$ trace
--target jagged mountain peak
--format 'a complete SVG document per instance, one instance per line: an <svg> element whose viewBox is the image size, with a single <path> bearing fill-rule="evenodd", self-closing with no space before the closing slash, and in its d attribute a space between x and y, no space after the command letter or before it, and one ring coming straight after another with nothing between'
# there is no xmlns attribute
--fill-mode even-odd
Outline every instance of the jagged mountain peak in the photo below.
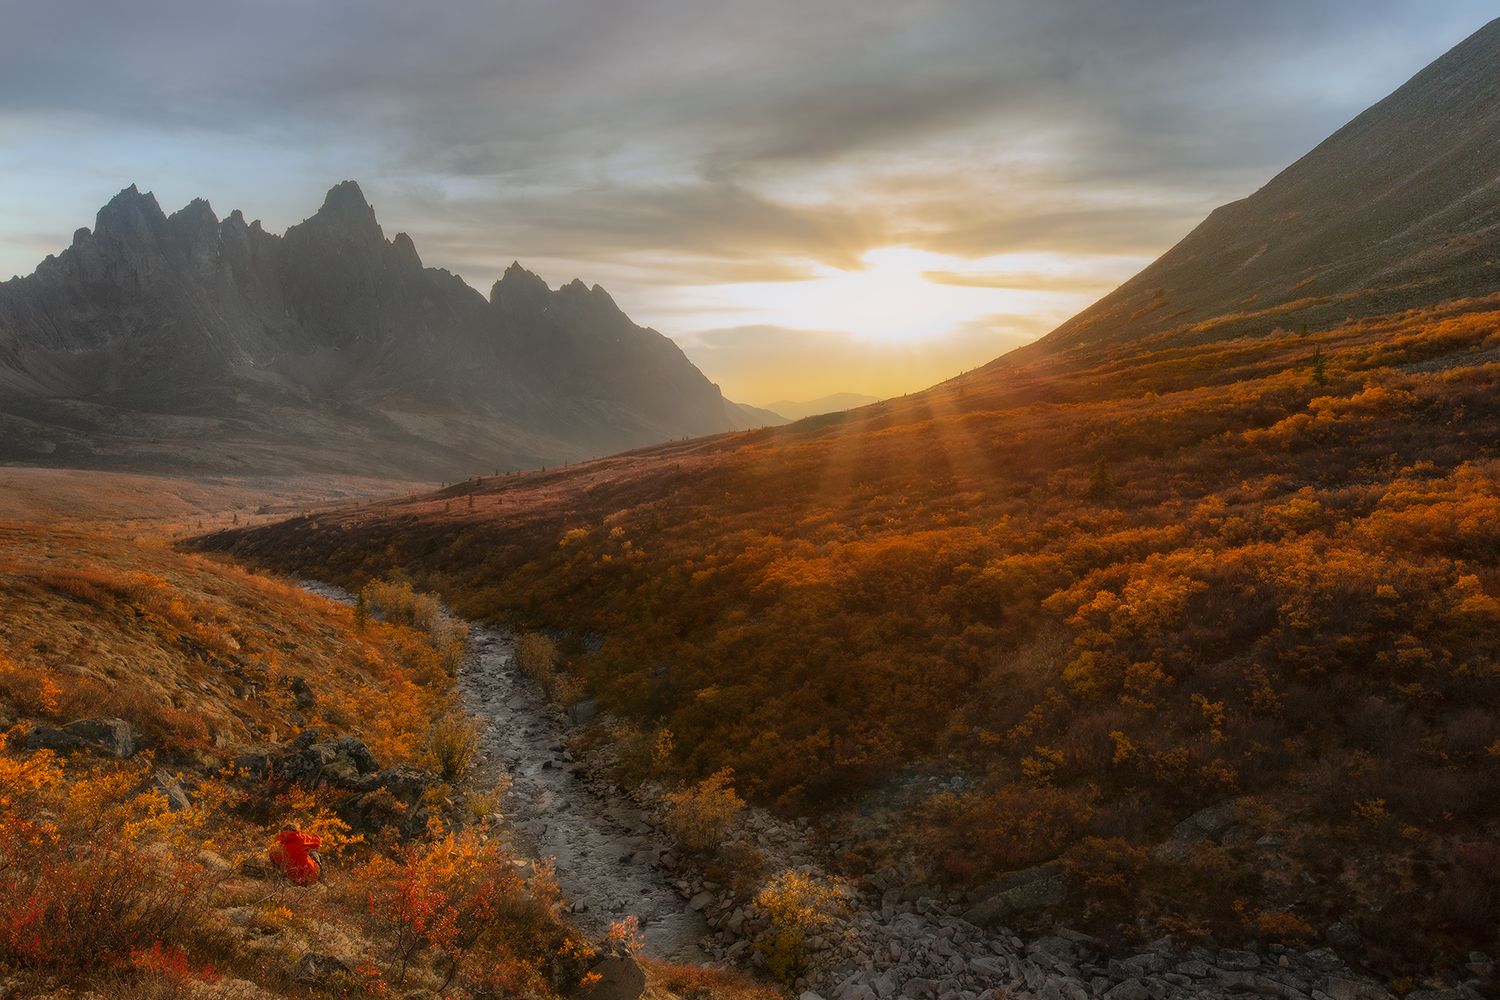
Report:
<svg viewBox="0 0 1500 1000"><path fill-rule="evenodd" d="M372 249L385 244L384 234L374 211L357 182L347 179L330 188L317 212L303 222L288 229L286 236L294 240L304 237L331 238L342 241L363 244Z"/></svg>
<svg viewBox="0 0 1500 1000"><path fill-rule="evenodd" d="M362 216L367 213L373 216L373 209L366 198L359 184L352 180L346 180L333 185L326 194L319 213L348 214Z"/></svg>
<svg viewBox="0 0 1500 1000"><path fill-rule="evenodd" d="M400 267L411 270L421 270L423 266L420 256L411 237L406 232L398 232L391 242L391 257Z"/></svg>
<svg viewBox="0 0 1500 1000"><path fill-rule="evenodd" d="M139 241L151 238L167 220L153 192L140 192L137 185L133 183L118 193L97 212L93 235L97 238L116 238L129 241Z"/></svg>
<svg viewBox="0 0 1500 1000"><path fill-rule="evenodd" d="M721 393L667 338L634 324L601 289L576 280L558 291L516 262L496 281L489 301L455 275L425 266L406 232L388 241L357 182L334 184L316 213L275 237L236 210L220 223L208 202L197 198L167 218L153 196L131 185L100 210L96 231L80 230L71 248L45 262L34 275L0 286L0 430L22 425L25 435L0 435L0 457L92 464L97 450L160 454L154 467L257 470L248 454L285 467L445 477L503 466L552 463L732 427ZM49 405L85 399L103 415L95 434L47 414ZM158 421L176 414L224 420L204 441L202 425L186 429L178 445L163 445ZM154 415L131 434L133 411Z"/></svg>
<svg viewBox="0 0 1500 1000"><path fill-rule="evenodd" d="M533 308L551 297L552 291L544 279L524 267L514 260L491 288L490 302L503 311L524 310Z"/></svg>

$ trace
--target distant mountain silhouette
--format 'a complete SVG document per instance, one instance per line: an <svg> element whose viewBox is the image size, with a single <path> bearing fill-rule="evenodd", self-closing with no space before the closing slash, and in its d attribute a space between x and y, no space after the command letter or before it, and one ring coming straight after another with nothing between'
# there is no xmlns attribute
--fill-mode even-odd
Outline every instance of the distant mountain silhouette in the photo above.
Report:
<svg viewBox="0 0 1500 1000"><path fill-rule="evenodd" d="M811 400L803 401L784 400L768 404L763 408L783 417L790 422L811 416L842 411L878 402L879 397L849 392L841 392Z"/></svg>
<svg viewBox="0 0 1500 1000"><path fill-rule="evenodd" d="M1500 290L1500 27L1496 19L1465 40L1248 197L1218 209L1181 242L1130 281L1041 340L1010 355L1019 360L1057 352L1087 353L1162 334L1188 342L1334 322L1350 317L1408 308Z"/></svg>
<svg viewBox="0 0 1500 1000"><path fill-rule="evenodd" d="M726 400L726 408L736 430L745 430L784 425L789 422L786 417L769 409Z"/></svg>
<svg viewBox="0 0 1500 1000"><path fill-rule="evenodd" d="M0 284L0 461L222 472L340 471L437 478L564 461L736 426L719 391L668 338L632 323L603 289L576 281L555 290L516 263L495 283L488 299L447 271L424 267L408 235L387 240L357 183L333 186L318 213L277 237L235 211L221 222L202 199L166 216L152 195L127 187L99 211L94 230L79 229L70 248L43 261L33 275Z"/></svg>

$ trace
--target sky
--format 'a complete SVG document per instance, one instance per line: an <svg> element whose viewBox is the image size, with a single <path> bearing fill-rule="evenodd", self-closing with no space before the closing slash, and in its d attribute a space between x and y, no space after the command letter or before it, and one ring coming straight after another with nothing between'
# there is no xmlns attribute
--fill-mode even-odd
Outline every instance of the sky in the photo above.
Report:
<svg viewBox="0 0 1500 1000"><path fill-rule="evenodd" d="M716 0L276 0L221 5L197 0L0 0L0 275L27 274L118 190L135 182L170 211L201 195L223 216L236 207L277 232L313 213L333 182L358 179L388 233L409 232L428 266L447 267L484 292L514 258L557 286L577 277L604 285L633 319L667 333L732 399L752 403L849 391L885 397L925 387L1042 335L1169 248L1215 206L1245 195L1492 17L1492 4L1473 0Z"/></svg>

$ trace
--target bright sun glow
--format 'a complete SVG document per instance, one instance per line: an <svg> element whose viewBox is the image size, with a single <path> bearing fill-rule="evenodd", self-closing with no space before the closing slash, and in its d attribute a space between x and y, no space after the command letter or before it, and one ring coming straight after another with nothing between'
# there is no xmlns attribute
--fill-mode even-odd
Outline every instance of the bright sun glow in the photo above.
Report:
<svg viewBox="0 0 1500 1000"><path fill-rule="evenodd" d="M964 323L995 314L1048 315L1074 307L1112 286L1116 275L1139 263L1110 259L1084 262L1051 254L1010 254L975 261L903 247L885 247L865 253L863 270L820 269L818 278L799 282L729 284L702 290L718 304L724 326L753 322L800 329L846 330L871 343L917 343L945 336Z"/></svg>

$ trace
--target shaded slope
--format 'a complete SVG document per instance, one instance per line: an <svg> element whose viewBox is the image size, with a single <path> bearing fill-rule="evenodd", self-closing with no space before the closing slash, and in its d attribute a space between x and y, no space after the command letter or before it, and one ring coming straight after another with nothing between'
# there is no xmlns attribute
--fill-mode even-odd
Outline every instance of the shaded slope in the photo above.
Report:
<svg viewBox="0 0 1500 1000"><path fill-rule="evenodd" d="M235 212L221 222L201 199L168 217L150 195L128 187L100 211L94 230L78 230L71 247L0 290L0 458L66 464L272 472L321 470L451 478L488 469L558 462L671 438L731 428L722 396L669 339L632 323L602 289L574 282L555 291L516 264L495 285L488 299L445 270L425 268L405 233L388 241L356 184L335 185L316 214L278 238Z"/></svg>
<svg viewBox="0 0 1500 1000"><path fill-rule="evenodd" d="M1494 21L1443 56L1386 99L1367 110L1251 196L1218 209L1178 245L1116 291L1022 353L1098 352L1166 332L1187 340L1301 327L1500 290L1496 245L1500 240L1500 21Z"/></svg>

